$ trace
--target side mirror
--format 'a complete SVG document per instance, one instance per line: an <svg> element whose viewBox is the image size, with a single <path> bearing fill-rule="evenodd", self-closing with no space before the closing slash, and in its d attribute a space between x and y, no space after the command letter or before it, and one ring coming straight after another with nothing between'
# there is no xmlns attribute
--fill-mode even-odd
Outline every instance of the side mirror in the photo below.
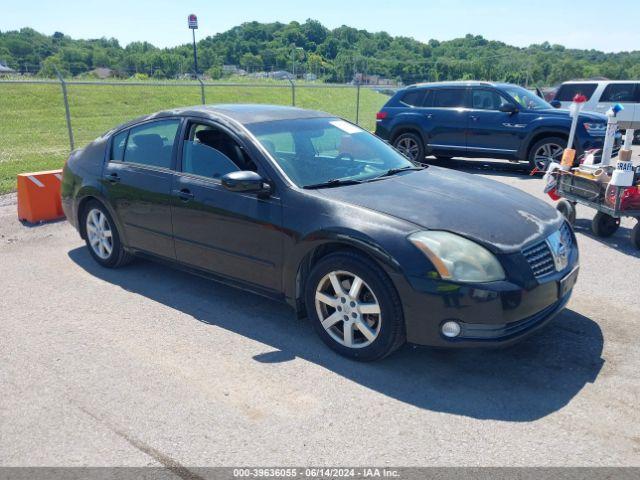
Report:
<svg viewBox="0 0 640 480"><path fill-rule="evenodd" d="M558 100L555 99L550 102L550 104L551 106L557 109L561 108L561 102Z"/></svg>
<svg viewBox="0 0 640 480"><path fill-rule="evenodd" d="M512 114L518 112L518 110L517 106L511 103L505 103L499 107L499 111L506 113Z"/></svg>
<svg viewBox="0 0 640 480"><path fill-rule="evenodd" d="M253 171L235 171L227 174L222 177L221 180L223 187L232 192L255 193L265 195L270 194L272 190L271 185L267 182L257 173Z"/></svg>

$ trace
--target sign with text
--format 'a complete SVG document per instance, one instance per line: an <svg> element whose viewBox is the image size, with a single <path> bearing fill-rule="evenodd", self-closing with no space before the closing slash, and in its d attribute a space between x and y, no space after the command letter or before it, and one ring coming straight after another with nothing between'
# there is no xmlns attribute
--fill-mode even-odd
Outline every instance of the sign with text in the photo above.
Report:
<svg viewBox="0 0 640 480"><path fill-rule="evenodd" d="M188 17L188 25L190 29L198 29L198 23L197 16L194 14L190 14Z"/></svg>

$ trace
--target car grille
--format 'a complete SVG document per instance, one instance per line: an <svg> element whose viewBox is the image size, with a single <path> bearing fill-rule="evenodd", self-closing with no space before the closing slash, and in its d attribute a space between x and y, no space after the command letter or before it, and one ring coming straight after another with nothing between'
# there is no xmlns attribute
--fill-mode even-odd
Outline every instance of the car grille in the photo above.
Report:
<svg viewBox="0 0 640 480"><path fill-rule="evenodd" d="M529 264L535 277L540 278L555 272L555 264L552 252L546 240L545 240L523 250L522 253ZM570 228L566 222L560 228L561 235L565 241L568 250L573 249L573 239Z"/></svg>
<svg viewBox="0 0 640 480"><path fill-rule="evenodd" d="M541 242L523 250L523 254L530 266L535 277L538 278L549 274L555 272L555 265L552 253L546 241Z"/></svg>

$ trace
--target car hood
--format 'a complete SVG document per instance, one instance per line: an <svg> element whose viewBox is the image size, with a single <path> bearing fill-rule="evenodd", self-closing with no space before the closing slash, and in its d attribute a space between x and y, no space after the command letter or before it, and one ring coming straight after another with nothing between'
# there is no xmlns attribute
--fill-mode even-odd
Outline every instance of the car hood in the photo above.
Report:
<svg viewBox="0 0 640 480"><path fill-rule="evenodd" d="M535 112L540 113L545 115L543 116L553 116L562 118L571 119L570 109L554 109L550 109L538 110ZM607 122L607 118L606 115L601 114L594 112L581 112L579 118L582 121Z"/></svg>
<svg viewBox="0 0 640 480"><path fill-rule="evenodd" d="M555 209L541 200L505 184L478 176L436 167L430 167L422 171L401 173L396 176L365 183L318 190L319 194L332 199L359 206L411 222L420 228L452 232L476 241L495 252L509 253L520 250L525 245L537 239L546 237L559 228L562 217Z"/></svg>

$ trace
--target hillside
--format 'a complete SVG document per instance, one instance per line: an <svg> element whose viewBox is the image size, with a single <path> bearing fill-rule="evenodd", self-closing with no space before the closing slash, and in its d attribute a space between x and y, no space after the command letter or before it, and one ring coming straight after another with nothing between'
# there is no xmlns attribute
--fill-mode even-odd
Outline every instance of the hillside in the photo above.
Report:
<svg viewBox="0 0 640 480"><path fill-rule="evenodd" d="M313 73L326 82L347 82L352 80L355 73L373 74L407 83L422 81L461 79L481 79L550 85L572 78L603 76L613 79L640 78L640 52L606 53L593 50L566 49L562 46L543 43L525 48L518 48L472 35L449 41L430 40L427 44L408 37L394 37L384 32L373 33L345 26L330 30L315 20L308 20L304 23L267 23L249 22L199 41L199 70L216 79L223 75L223 65L236 65L249 72L284 70L292 70L292 52L296 52L296 73ZM174 78L193 71L192 49L189 44L161 50L146 42L135 42L122 47L116 39L75 40L59 32L49 37L29 28L18 31L0 32L0 60L21 73L26 71L43 76L54 76L54 64L68 76L82 75L98 67L111 68L124 78L137 73L160 78Z"/></svg>

